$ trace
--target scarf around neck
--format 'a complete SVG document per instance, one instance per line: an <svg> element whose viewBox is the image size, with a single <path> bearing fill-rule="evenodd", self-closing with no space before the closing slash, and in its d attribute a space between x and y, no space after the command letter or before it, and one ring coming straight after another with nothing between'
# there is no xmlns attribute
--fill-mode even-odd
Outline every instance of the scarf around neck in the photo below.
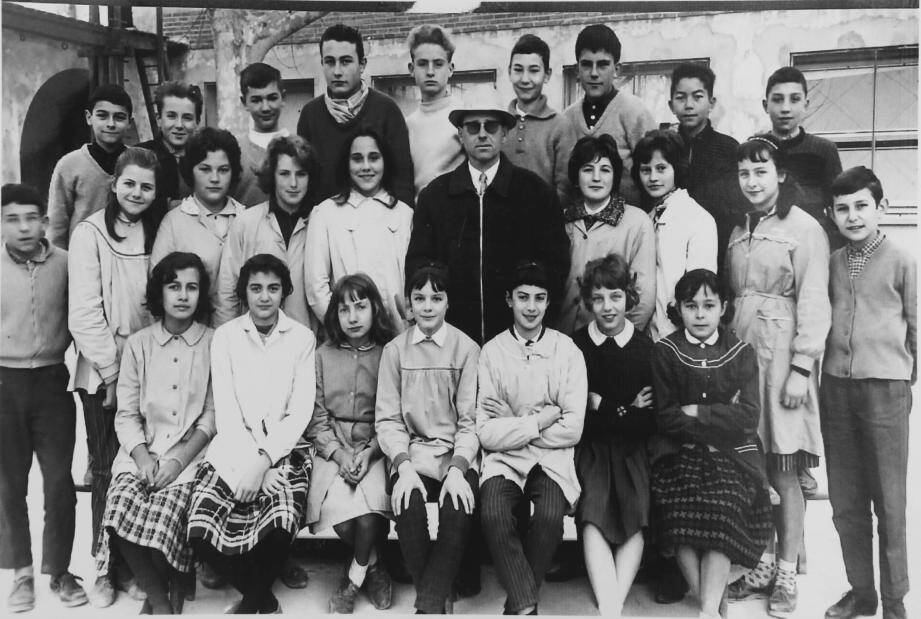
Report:
<svg viewBox="0 0 921 619"><path fill-rule="evenodd" d="M334 99L330 97L328 93L324 98L327 109L336 122L341 125L353 120L361 110L369 94L370 90L363 81L359 90L347 99Z"/></svg>

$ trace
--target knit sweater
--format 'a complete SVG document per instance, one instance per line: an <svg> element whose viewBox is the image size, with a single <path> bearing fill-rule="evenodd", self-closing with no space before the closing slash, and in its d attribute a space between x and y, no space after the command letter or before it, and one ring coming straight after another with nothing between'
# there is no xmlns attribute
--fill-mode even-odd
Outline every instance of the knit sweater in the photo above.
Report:
<svg viewBox="0 0 921 619"><path fill-rule="evenodd" d="M838 377L861 379L867 378L914 381L917 373L917 262L912 254L888 239L884 239L882 243L874 252L858 277L851 280L848 273L847 248L841 248L833 253L830 260L830 293L832 313L831 329L826 342L823 372Z"/></svg>
<svg viewBox="0 0 921 619"><path fill-rule="evenodd" d="M802 191L802 197L796 202L798 206L816 219L833 241L833 247L841 246L841 238L834 224L825 214L825 208L831 204L830 186L832 182L842 170L840 157L834 142L808 133L801 126L799 134L793 138L781 142L781 151L785 156L786 170L798 183Z"/></svg>
<svg viewBox="0 0 921 619"><path fill-rule="evenodd" d="M549 106L545 95L541 95L540 104L535 111L521 115L517 109L517 99L513 99L508 105L508 112L517 118L516 126L509 130L507 138L502 147L502 151L507 155L513 164L531 170L549 184L553 184L553 178L556 159L556 146L551 140L555 126L563 119L558 112Z"/></svg>
<svg viewBox="0 0 921 619"><path fill-rule="evenodd" d="M238 140L241 151L241 175L232 195L239 202L248 208L266 201L268 197L258 185L257 174L261 166L267 150L253 143L247 134Z"/></svg>
<svg viewBox="0 0 921 619"><path fill-rule="evenodd" d="M111 192L112 176L103 170L90 154L87 144L80 148L64 155L55 166L51 178L48 194L48 211L49 225L48 236L52 243L63 249L68 249L70 236L78 224L90 215L104 208Z"/></svg>
<svg viewBox="0 0 921 619"><path fill-rule="evenodd" d="M611 135L617 143L618 151L624 165L620 191L628 203L639 204L639 189L635 187L630 174L632 167L632 152L637 143L647 132L657 127L654 119L641 100L630 92L619 91L607 106L595 126L589 130L584 118L581 99L573 103L563 112L561 120L554 128L550 137L555 149L554 182L561 204L564 208L570 205L574 198L573 189L568 178L568 163L574 147L578 139L587 136Z"/></svg>
<svg viewBox="0 0 921 619"><path fill-rule="evenodd" d="M388 162L394 172L394 192L397 198L409 205L414 205L413 164L406 124L398 106L392 99L371 88L367 99L354 119L342 125L338 124L328 112L325 100L325 94L308 102L302 109L297 127L297 134L303 137L315 147L320 166L318 177L312 180L318 184L313 195L317 203L338 193L341 188L337 185L336 172L345 145L360 128L367 126L373 128L388 145L395 161Z"/></svg>
<svg viewBox="0 0 921 619"><path fill-rule="evenodd" d="M68 255L66 251L54 247L43 238L41 254L26 260L15 254L6 246L0 249L0 366L10 368L39 368L64 362L64 354L71 341L67 323L67 306L68 288L67 267Z"/></svg>
<svg viewBox="0 0 921 619"><path fill-rule="evenodd" d="M415 190L416 196L435 178L454 169L464 160L465 155L456 129L447 117L452 110L462 107L462 102L450 95L431 102L420 102L419 108L406 117L406 123L409 134L410 146L415 174Z"/></svg>

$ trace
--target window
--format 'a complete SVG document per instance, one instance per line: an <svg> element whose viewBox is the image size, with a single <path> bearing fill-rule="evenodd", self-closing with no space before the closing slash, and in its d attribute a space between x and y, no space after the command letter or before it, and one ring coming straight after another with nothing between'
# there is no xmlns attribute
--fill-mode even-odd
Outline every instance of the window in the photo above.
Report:
<svg viewBox="0 0 921 619"><path fill-rule="evenodd" d="M314 98L314 79L284 79L285 94L285 104L279 119L279 128L286 128L293 133L297 125L301 110L305 104ZM217 99L216 86L214 82L205 82L204 94L204 125L217 127Z"/></svg>
<svg viewBox="0 0 921 619"><path fill-rule="evenodd" d="M804 125L811 132L832 140L837 144L844 169L861 164L873 169L881 181L891 205L892 216L915 213L917 209L918 123L918 45L899 46L796 53L791 55L791 64L801 69L808 80L810 105Z"/></svg>
<svg viewBox="0 0 921 619"><path fill-rule="evenodd" d="M371 85L395 100L404 116L409 114L416 110L420 99L420 95L412 77L408 73L404 75L393 75L373 76ZM495 68L485 70L475 70L455 71L449 81L449 91L457 98L464 100L472 93L485 89L489 90L493 95L496 87L497 74Z"/></svg>
<svg viewBox="0 0 921 619"><path fill-rule="evenodd" d="M641 98L654 117L657 124L673 124L675 119L669 108L671 74L675 67L683 63L695 63L709 66L709 58L692 58L690 59L678 59L632 62L621 63L621 71L615 82L615 87L619 90L626 90ZM581 98L583 92L578 80L577 65L568 65L563 67L564 77L564 107Z"/></svg>

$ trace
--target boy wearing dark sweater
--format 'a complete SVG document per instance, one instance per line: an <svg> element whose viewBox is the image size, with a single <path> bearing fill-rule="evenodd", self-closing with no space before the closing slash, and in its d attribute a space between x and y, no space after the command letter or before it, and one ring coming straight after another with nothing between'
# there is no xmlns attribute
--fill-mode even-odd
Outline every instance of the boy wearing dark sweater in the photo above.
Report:
<svg viewBox="0 0 921 619"><path fill-rule="evenodd" d="M45 514L41 572L51 575L50 587L66 606L80 606L88 601L83 589L68 570L74 541L76 497L71 472L75 435L76 412L74 402L67 390L69 376L63 356L71 341L67 325L67 252L51 245L43 236L48 223L44 201L33 187L9 183L0 189L3 247L0 252L0 333L3 345L0 354L0 568L14 570L13 587L6 604L10 612L25 612L35 607L34 576L26 495L33 454L37 455L43 478Z"/></svg>
<svg viewBox="0 0 921 619"><path fill-rule="evenodd" d="M868 169L859 165L840 174L829 187L834 200L828 212L847 244L833 253L830 260L830 295L833 322L827 339L820 392L821 427L826 455L830 502L851 590L826 611L825 618L837 619L876 614L878 601L874 575L871 503L878 518L880 583L884 619L904 619L907 615L902 599L909 589L906 540L906 486L909 438L909 415L912 403L911 387L917 376L917 268L914 256L885 237L878 227L887 205L879 179Z"/></svg>
<svg viewBox="0 0 921 619"><path fill-rule="evenodd" d="M837 148L832 141L807 133L801 124L809 108L808 89L805 77L800 70L794 67L786 66L775 71L768 79L763 107L771 122L771 133L781 141L781 150L785 157L787 173L793 176L802 190L802 200L796 204L819 221L829 238L833 249L841 246L844 242L835 227L825 215L825 210L831 203L830 185L841 172L842 168Z"/></svg>
<svg viewBox="0 0 921 619"><path fill-rule="evenodd" d="M91 142L76 150L66 154L60 159L53 170L48 193L48 212L51 242L63 249L67 249L71 232L85 218L104 207L108 200L116 159L125 150L124 138L132 118L132 102L123 87L112 84L103 84L93 91L88 101L85 112L86 121L92 132Z"/></svg>

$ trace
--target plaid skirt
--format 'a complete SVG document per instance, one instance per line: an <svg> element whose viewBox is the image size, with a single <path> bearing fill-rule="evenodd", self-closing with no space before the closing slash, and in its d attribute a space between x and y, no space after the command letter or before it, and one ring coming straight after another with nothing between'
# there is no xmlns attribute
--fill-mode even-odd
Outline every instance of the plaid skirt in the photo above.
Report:
<svg viewBox="0 0 921 619"><path fill-rule="evenodd" d="M689 546L696 549L720 551L734 563L751 569L757 564L772 532L770 500L766 488L756 479L745 472L728 456L718 451L711 451L704 444L683 445L677 453L660 459L653 467L651 488L654 504L654 521L660 542L664 547Z"/></svg>
<svg viewBox="0 0 921 619"><path fill-rule="evenodd" d="M182 572L191 572L194 564L193 555L186 536L188 508L192 494L193 482L172 485L158 491L152 491L134 474L126 472L119 474L111 481L107 495L100 536L95 551L97 574L108 574L111 557L110 536L114 534L130 542L160 551L172 567Z"/></svg>
<svg viewBox="0 0 921 619"><path fill-rule="evenodd" d="M271 496L260 492L255 500L248 503L240 503L235 500L233 491L208 461L201 464L195 479L188 519L188 540L204 540L224 555L239 555L253 550L259 542L274 530L281 529L293 535L299 530L306 503L311 463L309 459L294 465L289 460L278 466L285 479L284 488Z"/></svg>

